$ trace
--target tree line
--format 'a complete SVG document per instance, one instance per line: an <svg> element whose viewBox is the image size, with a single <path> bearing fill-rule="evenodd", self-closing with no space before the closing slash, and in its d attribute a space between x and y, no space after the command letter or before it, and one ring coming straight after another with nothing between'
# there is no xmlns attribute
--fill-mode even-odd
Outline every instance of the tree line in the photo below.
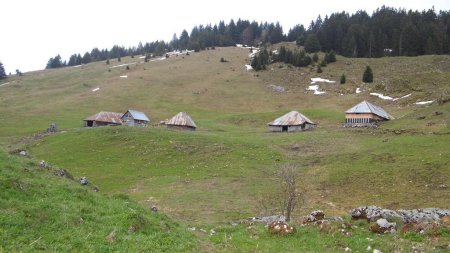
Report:
<svg viewBox="0 0 450 253"><path fill-rule="evenodd" d="M370 15L364 11L359 11L351 15L345 12L335 13L322 19L320 15L312 21L307 29L302 25L297 25L284 34L282 26L278 23L265 23L240 19L236 22L232 19L227 25L223 20L214 25L209 24L196 26L189 33L184 29L178 37L175 33L170 42L162 41L148 42L144 44L140 42L137 46L127 48L117 45L108 50L95 48L83 54L73 54L67 63L58 55L49 59L46 68L54 68L84 64L91 62L136 55L162 56L168 51L179 50L191 50L198 51L217 46L221 47L242 44L250 46L259 46L278 43L285 41L296 41L297 45L302 46L309 54L320 51L328 52L332 50L338 54L351 57L414 56L428 54L450 54L450 11L441 11L437 12L433 9L418 11L399 9L382 6Z"/></svg>

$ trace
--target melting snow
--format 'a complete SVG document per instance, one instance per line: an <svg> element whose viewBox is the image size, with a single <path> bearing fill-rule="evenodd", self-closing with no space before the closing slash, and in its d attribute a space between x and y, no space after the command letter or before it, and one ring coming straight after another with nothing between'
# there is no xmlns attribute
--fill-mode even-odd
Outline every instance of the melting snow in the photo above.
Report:
<svg viewBox="0 0 450 253"><path fill-rule="evenodd" d="M399 98L396 98L392 100L395 101L401 99L406 98L412 95L412 93L411 93L409 94L408 94Z"/></svg>
<svg viewBox="0 0 450 253"><path fill-rule="evenodd" d="M259 51L259 49L252 49L252 53L249 54L249 58L253 58Z"/></svg>
<svg viewBox="0 0 450 253"><path fill-rule="evenodd" d="M77 66L73 66L73 68L77 68L83 66L81 65L75 65Z"/></svg>
<svg viewBox="0 0 450 253"><path fill-rule="evenodd" d="M327 79L317 78L311 78L311 84L314 84L318 82L334 83L335 83L335 81L331 81Z"/></svg>
<svg viewBox="0 0 450 253"><path fill-rule="evenodd" d="M98 91L100 88L96 88L91 91L93 92Z"/></svg>
<svg viewBox="0 0 450 253"><path fill-rule="evenodd" d="M139 59L145 59L146 56L140 56Z"/></svg>
<svg viewBox="0 0 450 253"><path fill-rule="evenodd" d="M376 93L370 93L370 95L379 97L380 98L384 100L394 100L394 98L387 96L382 95L384 94Z"/></svg>
<svg viewBox="0 0 450 253"><path fill-rule="evenodd" d="M125 75L121 75L123 76L120 76L120 78L127 78L129 76Z"/></svg>
<svg viewBox="0 0 450 253"><path fill-rule="evenodd" d="M420 101L422 102L417 102L414 104L419 105L424 105L433 103L435 101Z"/></svg>
<svg viewBox="0 0 450 253"><path fill-rule="evenodd" d="M247 64L245 66L247 70L253 70L252 66Z"/></svg>
<svg viewBox="0 0 450 253"><path fill-rule="evenodd" d="M116 65L111 67L110 68L124 67L122 66L133 65L137 63L129 63L127 64Z"/></svg>
<svg viewBox="0 0 450 253"><path fill-rule="evenodd" d="M358 94L362 92L360 88L358 87L356 90L357 95Z"/></svg>
<svg viewBox="0 0 450 253"><path fill-rule="evenodd" d="M307 90L311 90L314 91L315 96L316 95L320 95L326 93L325 91L319 91L319 85L310 85Z"/></svg>
<svg viewBox="0 0 450 253"><path fill-rule="evenodd" d="M3 86L9 84L9 82L5 82L7 83L0 84L0 86Z"/></svg>

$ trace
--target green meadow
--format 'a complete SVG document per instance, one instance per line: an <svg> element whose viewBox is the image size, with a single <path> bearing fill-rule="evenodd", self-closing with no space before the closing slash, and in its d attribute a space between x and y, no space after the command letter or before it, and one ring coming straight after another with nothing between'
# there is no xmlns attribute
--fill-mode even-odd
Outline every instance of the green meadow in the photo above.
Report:
<svg viewBox="0 0 450 253"><path fill-rule="evenodd" d="M368 246L387 252L410 252L414 246L426 252L440 252L435 246L448 242L450 238L448 230L431 235L400 233L393 235L376 235L367 230L367 222L349 221L348 210L359 206L376 205L393 209L406 209L432 207L450 208L450 103L446 102L450 89L450 58L446 56L433 56L360 59L339 57L318 75L313 68L297 68L278 63L261 72L247 71L244 66L249 62L247 49L230 47L204 51L146 63L137 57L111 61L110 65L98 62L77 67L30 72L21 77L10 77L7 85L0 86L0 108L4 119L0 121L1 169L0 251L81 251L242 252L342 252L347 246L355 252L364 252ZM292 224L298 229L296 234L285 237L271 236L263 225L239 223L247 217L278 214L279 207L264 208L262 203L269 201L281 190L276 175L278 168L286 164L294 164L301 170L298 180L303 202L294 210ZM119 127L82 128L83 119L100 111L125 112L128 108L145 112L152 119L148 127ZM384 122L377 128L343 128L345 110L365 99L384 108L395 120ZM319 125L314 130L298 133L270 133L266 123L292 110L298 110ZM316 227L300 225L301 217L317 209L324 210L327 216L340 216L353 225L350 236L341 234L338 228L333 232L323 233ZM54 168L64 168L77 179L85 175L100 191L95 193L71 180L60 178L37 166L38 160L45 160ZM158 123L185 110L198 126L197 131L172 131ZM314 76L337 81L331 84L319 83L320 89L327 92L319 97L306 90ZM362 84L361 77L367 63L374 71L374 84ZM57 122L60 132L47 136L39 136L53 122ZM410 94L407 98L390 101L371 96L371 91L398 98ZM19 157L8 152L24 148L30 153L29 157ZM281 93L273 92L270 85L284 86L286 91ZM415 101L436 101L429 105L415 105ZM339 78L345 72L347 83L339 85ZM156 215L148 210L156 204L160 211ZM140 228L129 233L128 228L134 224ZM356 88L361 88L363 92L356 94Z"/></svg>

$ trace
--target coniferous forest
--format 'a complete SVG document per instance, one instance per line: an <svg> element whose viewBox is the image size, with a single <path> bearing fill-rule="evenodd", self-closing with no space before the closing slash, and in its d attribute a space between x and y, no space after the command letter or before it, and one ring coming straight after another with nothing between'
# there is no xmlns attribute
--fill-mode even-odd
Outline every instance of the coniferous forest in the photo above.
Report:
<svg viewBox="0 0 450 253"><path fill-rule="evenodd" d="M298 46L303 46L307 53L311 53L319 51L328 52L333 50L337 54L350 57L415 56L429 54L450 54L450 11L444 10L437 11L433 9L418 11L391 8L383 6L375 11L370 15L364 11L359 11L351 15L345 12L335 13L325 17L320 16L311 22L307 28L302 25L297 25L285 33L279 23L259 23L255 21L241 20L231 20L227 25L223 20L213 26L212 24L195 26L190 33L183 29L179 37L175 34L170 42L156 41L144 43L140 42L137 46L127 48L117 45L109 49L102 49L94 48L89 52L73 54L68 61L63 61L60 55L50 58L47 64L47 68L54 68L84 64L91 62L136 55L161 56L170 51L185 49L199 51L208 48L231 46L242 44L250 46L259 46L278 43L284 41L295 41Z"/></svg>

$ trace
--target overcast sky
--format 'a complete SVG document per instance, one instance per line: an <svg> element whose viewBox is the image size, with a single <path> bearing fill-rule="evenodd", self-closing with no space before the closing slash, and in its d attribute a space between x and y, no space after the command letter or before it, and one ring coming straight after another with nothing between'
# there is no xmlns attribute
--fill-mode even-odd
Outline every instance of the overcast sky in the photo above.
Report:
<svg viewBox="0 0 450 253"><path fill-rule="evenodd" d="M0 60L4 65L7 73L15 73L16 68L23 72L44 69L49 58L60 54L64 60L68 60L71 54L78 53L83 54L97 46L99 49L110 48L115 44L127 47L136 46L141 40L143 43L158 40L170 41L175 32L178 36L184 28L189 32L195 25L216 24L222 19L227 23L233 18L236 22L238 18L249 20L273 22L279 21L285 33L296 24L303 24L307 28L311 20L315 19L319 14L323 18L331 13L345 11L351 14L359 10L366 10L370 16L375 9L385 5L391 7L418 10L430 9L433 5L436 11L443 10L450 10L450 0L392 0L388 1L380 0L363 1L337 0L308 1L290 0L281 1L225 0L218 1L188 0L157 1L141 0L2 0L0 7Z"/></svg>

